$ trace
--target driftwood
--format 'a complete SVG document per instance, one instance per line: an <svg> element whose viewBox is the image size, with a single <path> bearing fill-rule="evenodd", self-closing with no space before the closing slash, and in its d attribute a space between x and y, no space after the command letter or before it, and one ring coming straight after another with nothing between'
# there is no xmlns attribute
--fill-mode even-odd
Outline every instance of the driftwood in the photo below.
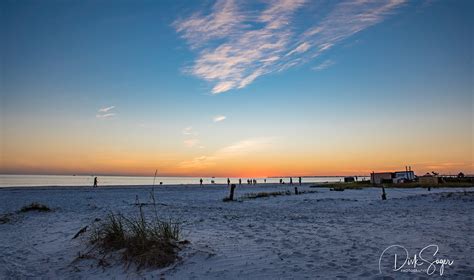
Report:
<svg viewBox="0 0 474 280"><path fill-rule="evenodd" d="M82 228L74 235L75 236L71 239L75 239L80 235L86 232L88 227L89 226L86 226Z"/></svg>
<svg viewBox="0 0 474 280"><path fill-rule="evenodd" d="M162 203L152 203L154 202L148 203L144 203L136 202L130 205L139 206L148 206L157 205L168 206L168 204Z"/></svg>

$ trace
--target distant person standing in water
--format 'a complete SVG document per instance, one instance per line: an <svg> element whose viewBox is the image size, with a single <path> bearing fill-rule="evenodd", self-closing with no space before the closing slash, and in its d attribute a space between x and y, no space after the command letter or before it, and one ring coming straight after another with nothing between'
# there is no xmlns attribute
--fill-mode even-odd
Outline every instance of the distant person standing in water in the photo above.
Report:
<svg viewBox="0 0 474 280"><path fill-rule="evenodd" d="M242 183L242 179L240 177L239 179L239 185L243 184Z"/></svg>
<svg viewBox="0 0 474 280"><path fill-rule="evenodd" d="M200 182L201 187L203 184L203 179L201 177Z"/></svg>
<svg viewBox="0 0 474 280"><path fill-rule="evenodd" d="M302 183L302 177L299 177L299 185L303 184Z"/></svg>
<svg viewBox="0 0 474 280"><path fill-rule="evenodd" d="M292 185L293 184L292 177L290 177L290 185Z"/></svg>
<svg viewBox="0 0 474 280"><path fill-rule="evenodd" d="M98 187L98 178L96 177L94 178L94 182L93 186L94 188Z"/></svg>
<svg viewBox="0 0 474 280"><path fill-rule="evenodd" d="M230 184L230 178L227 178L227 183L229 187Z"/></svg>

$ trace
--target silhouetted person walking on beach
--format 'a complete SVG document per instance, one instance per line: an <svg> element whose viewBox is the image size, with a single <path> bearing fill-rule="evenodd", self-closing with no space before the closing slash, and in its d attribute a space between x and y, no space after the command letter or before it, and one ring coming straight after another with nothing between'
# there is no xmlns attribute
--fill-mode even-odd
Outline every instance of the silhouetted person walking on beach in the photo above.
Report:
<svg viewBox="0 0 474 280"><path fill-rule="evenodd" d="M96 177L95 176L94 181L93 187L96 188L98 185L98 178Z"/></svg>

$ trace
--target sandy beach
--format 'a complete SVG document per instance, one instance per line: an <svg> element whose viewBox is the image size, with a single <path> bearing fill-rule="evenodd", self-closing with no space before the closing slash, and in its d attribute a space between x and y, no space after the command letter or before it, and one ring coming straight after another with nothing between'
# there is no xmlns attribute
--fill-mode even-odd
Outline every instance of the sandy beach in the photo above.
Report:
<svg viewBox="0 0 474 280"><path fill-rule="evenodd" d="M243 186L236 189L237 202L222 202L228 191L227 187L222 185L155 187L159 216L177 219L183 223L183 238L191 242L180 252L180 260L168 268L136 270L132 267L126 268L112 256L107 266L99 266L95 259L77 259L78 254L88 251L87 232L76 239L71 238L84 226L94 224L95 218L104 219L110 211L133 215L137 214L136 195L142 203L149 201L150 187L107 187L95 189L85 187L7 188L0 189L0 214L12 213L9 222L0 225L0 277L5 278L35 278L134 279L138 277L176 279L311 279L317 278L346 279L364 278L368 279L428 277L427 272L411 272L392 271L390 265L394 256L381 257L382 252L391 245L398 244L406 248L412 256L428 245L435 244L440 248L435 257L455 260L452 265L444 267L443 276L440 276L439 265L430 277L446 277L450 279L471 279L474 274L474 236L474 198L472 193L465 194L462 189L433 189L430 193L425 189L387 189L387 201L380 200L380 190L372 188L335 192L325 188L311 188L307 185L299 187L300 191L309 190L318 192L304 194L253 199L238 199L247 193L293 190L290 186L268 184L264 186ZM46 213L38 212L14 213L23 206L34 201L46 203L54 211Z"/></svg>
<svg viewBox="0 0 474 280"><path fill-rule="evenodd" d="M214 279L218 280L335 279L449 279L474 280L474 125L473 120L474 0L443 1L373 0L178 0L166 1L0 0L1 21L0 122L0 280L33 279Z"/></svg>

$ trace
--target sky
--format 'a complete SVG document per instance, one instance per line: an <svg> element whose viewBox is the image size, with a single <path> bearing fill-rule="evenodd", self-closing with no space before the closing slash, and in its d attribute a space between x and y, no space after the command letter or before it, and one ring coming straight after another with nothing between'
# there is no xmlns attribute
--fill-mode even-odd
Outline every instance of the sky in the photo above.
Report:
<svg viewBox="0 0 474 280"><path fill-rule="evenodd" d="M156 169L161 176L230 176L241 177L335 175L364 175L374 171L404 170L408 164L419 175L433 171L445 174L474 173L473 128L473 1L406 1L402 0L350 1L259 0L179 1L79 1L73 0L19 1L1 1L0 53L1 157L0 174L76 174L153 175Z"/></svg>

